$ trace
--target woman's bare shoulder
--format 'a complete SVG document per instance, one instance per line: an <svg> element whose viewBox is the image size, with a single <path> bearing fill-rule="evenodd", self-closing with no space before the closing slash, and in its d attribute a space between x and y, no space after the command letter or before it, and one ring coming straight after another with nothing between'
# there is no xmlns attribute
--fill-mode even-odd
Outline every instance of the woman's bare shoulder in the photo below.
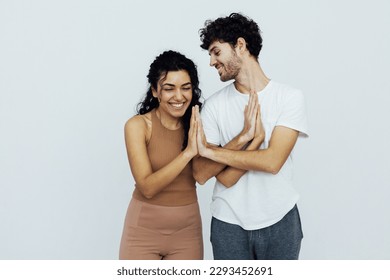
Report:
<svg viewBox="0 0 390 280"><path fill-rule="evenodd" d="M125 125L125 133L135 132L136 131L144 134L145 136L146 141L149 142L151 134L151 129L152 123L151 116L151 112L141 115L136 115L132 117L128 120L127 121Z"/></svg>

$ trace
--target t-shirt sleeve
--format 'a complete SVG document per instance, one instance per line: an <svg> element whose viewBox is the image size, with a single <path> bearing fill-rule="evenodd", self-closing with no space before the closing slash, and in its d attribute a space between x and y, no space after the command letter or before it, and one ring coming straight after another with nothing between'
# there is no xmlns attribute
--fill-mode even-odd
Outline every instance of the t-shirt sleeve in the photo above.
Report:
<svg viewBox="0 0 390 280"><path fill-rule="evenodd" d="M201 114L202 121L203 127L207 142L210 144L213 144L219 146L221 142L220 137L219 129L217 119L216 112L217 112L213 106L212 102L206 100L202 109Z"/></svg>
<svg viewBox="0 0 390 280"><path fill-rule="evenodd" d="M296 130L300 132L300 136L307 137L309 136L308 129L307 117L306 106L305 101L303 93L299 90L295 90L290 92L285 101L283 105L282 111L280 116L275 126L284 126Z"/></svg>

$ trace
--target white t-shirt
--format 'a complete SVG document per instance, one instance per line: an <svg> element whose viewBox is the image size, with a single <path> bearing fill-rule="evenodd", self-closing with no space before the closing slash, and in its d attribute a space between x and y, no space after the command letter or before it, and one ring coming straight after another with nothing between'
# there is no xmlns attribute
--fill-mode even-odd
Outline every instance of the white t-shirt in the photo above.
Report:
<svg viewBox="0 0 390 280"><path fill-rule="evenodd" d="M299 196L292 183L292 152L277 175L259 171L247 171L234 186L227 188L217 181L215 185L212 199L211 210L213 217L228 223L236 224L247 230L253 230L263 228L274 224L282 219L284 215L292 209L298 200ZM308 136L307 120L304 97L301 91L282 84L270 81L264 89L258 93L259 102L261 107L261 116L266 138L259 149L264 149L268 147L272 132L275 126L284 126L299 131L299 137ZM242 131L244 123L244 109L248 102L249 95L238 92L233 83L231 83L207 99L201 113L205 135L208 143L224 146Z"/></svg>

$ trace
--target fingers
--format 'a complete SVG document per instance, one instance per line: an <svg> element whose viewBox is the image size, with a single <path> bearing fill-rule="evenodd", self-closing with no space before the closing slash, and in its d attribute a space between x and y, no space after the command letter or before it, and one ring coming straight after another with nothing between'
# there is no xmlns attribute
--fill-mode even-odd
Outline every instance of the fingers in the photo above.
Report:
<svg viewBox="0 0 390 280"><path fill-rule="evenodd" d="M203 127L201 119L199 119L197 127L198 137L199 139L199 135L201 137L203 133Z"/></svg>
<svg viewBox="0 0 390 280"><path fill-rule="evenodd" d="M189 134L191 137L191 135L194 130L196 123L196 121L195 110L193 106L191 109L192 110L191 114L190 125Z"/></svg>
<svg viewBox="0 0 390 280"><path fill-rule="evenodd" d="M194 137L194 138L196 142L196 136L198 129L198 120L200 120L199 110L199 106L197 105L196 105L192 107L192 112L190 122L189 137Z"/></svg>
<svg viewBox="0 0 390 280"><path fill-rule="evenodd" d="M195 114L195 118L197 122L201 120L200 119L199 107L200 106L196 105L193 107Z"/></svg>
<svg viewBox="0 0 390 280"><path fill-rule="evenodd" d="M252 91L251 91L249 95L248 107L247 112L247 116L250 118L254 118L257 110L258 101L258 97L256 92Z"/></svg>
<svg viewBox="0 0 390 280"><path fill-rule="evenodd" d="M199 142L201 142L202 140L203 129L202 122L199 111L199 106L197 105L196 104L193 108L193 112L195 117L196 123L196 128L195 133L196 131L196 138L199 146Z"/></svg>
<svg viewBox="0 0 390 280"><path fill-rule="evenodd" d="M191 125L193 122L194 124L198 122L200 120L201 120L199 111L199 107L200 106L196 105L192 107L191 121Z"/></svg>
<svg viewBox="0 0 390 280"><path fill-rule="evenodd" d="M249 114L248 119L250 123L250 127L252 127L253 131L254 132L256 120L258 103L257 93L251 92L250 95L250 103L249 108L250 106L249 112L250 110Z"/></svg>
<svg viewBox="0 0 390 280"><path fill-rule="evenodd" d="M196 111L194 106L190 109L192 110L191 112L190 127L188 133L188 142L187 147L192 154L194 156L198 154L197 143L197 130Z"/></svg>
<svg viewBox="0 0 390 280"><path fill-rule="evenodd" d="M196 127L195 131L199 130L198 129L198 124L201 119L200 118L199 111L199 107L200 106L196 105L192 107L192 112L191 121L193 117L194 125L194 127L196 123Z"/></svg>
<svg viewBox="0 0 390 280"><path fill-rule="evenodd" d="M257 104L256 113L256 117L259 119L261 119L261 107L259 103Z"/></svg>
<svg viewBox="0 0 390 280"><path fill-rule="evenodd" d="M197 127L197 133L196 138L198 150L200 151L202 147L202 126L201 121L199 121Z"/></svg>
<svg viewBox="0 0 390 280"><path fill-rule="evenodd" d="M260 104L257 104L256 115L256 122L259 122L261 125L261 108Z"/></svg>
<svg viewBox="0 0 390 280"><path fill-rule="evenodd" d="M206 143L206 139L203 128L202 120L199 117L199 121L197 123L197 137L198 145L200 144L204 145Z"/></svg>
<svg viewBox="0 0 390 280"><path fill-rule="evenodd" d="M191 139L195 146L196 148L197 146L197 142L196 144L197 138L197 132L198 126L197 122L195 122L191 132Z"/></svg>
<svg viewBox="0 0 390 280"><path fill-rule="evenodd" d="M256 122L256 129L255 134L256 136L264 139L265 134L261 119L261 108L259 103L257 107Z"/></svg>
<svg viewBox="0 0 390 280"><path fill-rule="evenodd" d="M195 137L197 146L198 154L201 156L206 156L207 148L207 142L206 137L204 133L203 127L202 120L200 116L199 110L199 106L195 106L196 125L196 133Z"/></svg>

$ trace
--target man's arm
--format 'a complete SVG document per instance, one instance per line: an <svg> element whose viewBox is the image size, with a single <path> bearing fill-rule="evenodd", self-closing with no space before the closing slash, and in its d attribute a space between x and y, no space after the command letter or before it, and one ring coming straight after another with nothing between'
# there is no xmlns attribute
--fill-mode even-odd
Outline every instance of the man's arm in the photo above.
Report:
<svg viewBox="0 0 390 280"><path fill-rule="evenodd" d="M232 186L237 183L240 178L248 171L229 166L221 172L216 176L217 180L221 183L228 188ZM253 140L246 146L244 150L249 151L254 151L258 150L260 146L263 142L265 138L265 132L262 123L261 118L260 105L257 106L255 129L255 135Z"/></svg>
<svg viewBox="0 0 390 280"><path fill-rule="evenodd" d="M202 185L206 183L209 179L217 175L226 168L226 164L221 163L217 162L205 157L200 156L193 158L193 175L195 179L198 183ZM208 147L212 148L216 148L234 150L241 150L247 142L245 142L245 138L239 135L234 138L222 148L215 145L207 144Z"/></svg>
<svg viewBox="0 0 390 280"><path fill-rule="evenodd" d="M226 166L226 168L218 174L216 175L216 179L227 188L231 187L238 182L238 181L247 171L248 170L239 169L234 167L228 166ZM260 146L262 142L256 139L252 139L254 140L248 145L247 146L245 150L248 151L252 151L257 150Z"/></svg>
<svg viewBox="0 0 390 280"><path fill-rule="evenodd" d="M243 129L241 132L222 148L217 146L206 143L206 139L204 134L203 127L201 128L202 134L202 142L206 145L211 148L216 148L232 150L241 150L250 141L254 138L255 134L256 124L256 120L257 112L259 111L258 98L257 94L251 91L249 99L248 104L245 108L244 113L245 120ZM195 179L198 183L202 185L208 180L213 177L218 175L222 171L226 168L226 164L216 162L207 158L203 157L197 157L193 159L193 175ZM198 108L195 113L197 120L201 125L201 119ZM238 180L245 172L236 179Z"/></svg>
<svg viewBox="0 0 390 280"><path fill-rule="evenodd" d="M291 152L297 140L299 132L293 129L281 126L275 127L270 140L269 147L265 149L253 151L236 151L218 148L216 147L208 147L204 145L205 143L199 143L201 138L198 136L198 149L201 156L208 158L214 161L240 169L245 170L253 170L262 171L274 174L277 174L284 164ZM203 133L201 124L198 127L198 135Z"/></svg>

